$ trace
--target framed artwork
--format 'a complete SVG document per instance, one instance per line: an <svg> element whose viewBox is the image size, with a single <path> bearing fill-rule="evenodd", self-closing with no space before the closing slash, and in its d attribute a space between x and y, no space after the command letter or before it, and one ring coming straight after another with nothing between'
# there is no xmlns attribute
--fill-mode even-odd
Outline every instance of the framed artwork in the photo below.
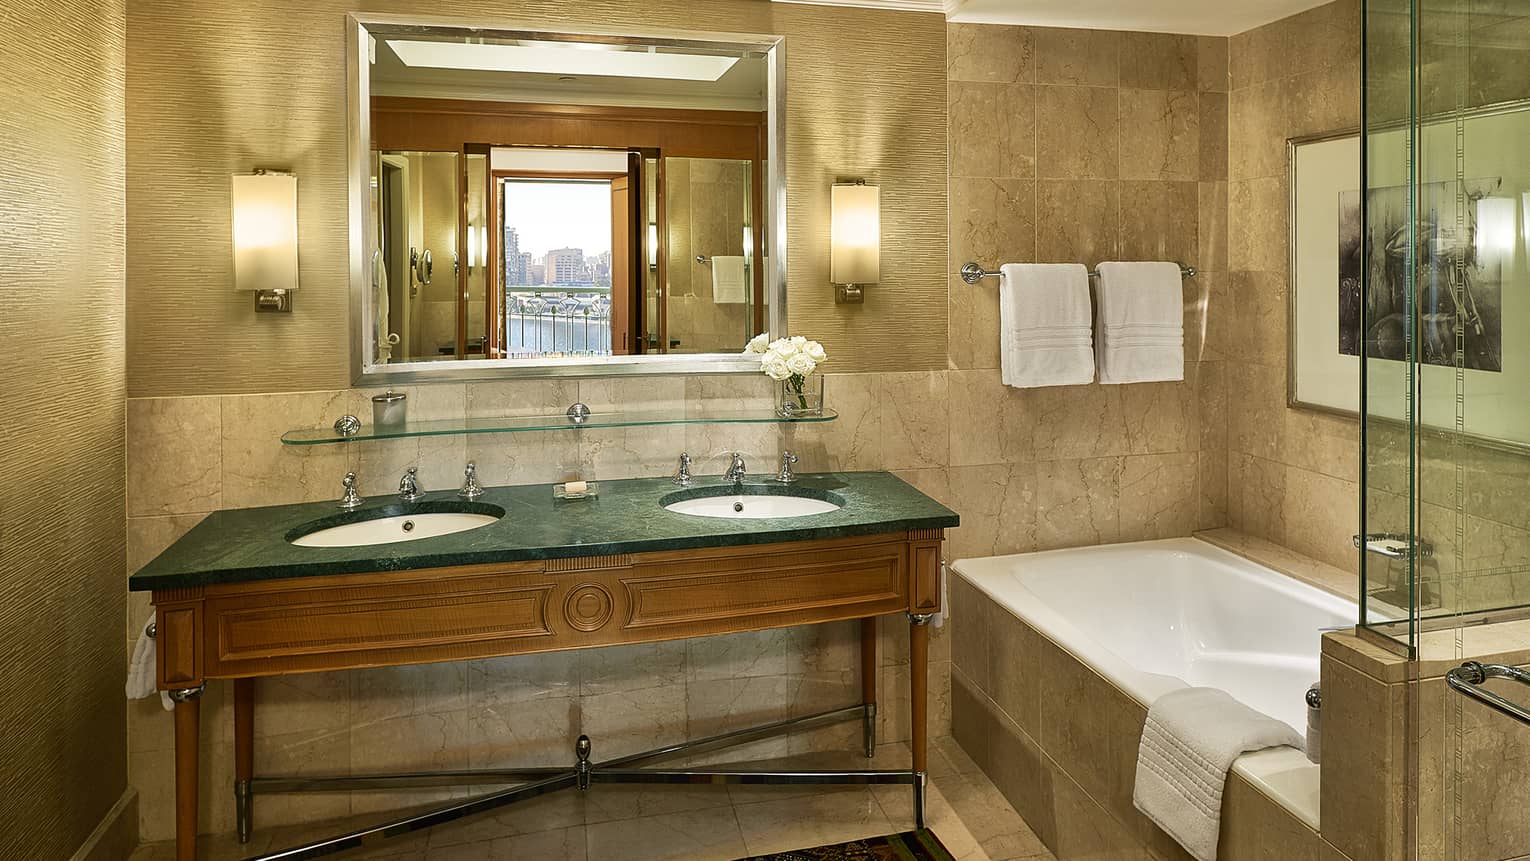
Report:
<svg viewBox="0 0 1530 861"><path fill-rule="evenodd" d="M1407 142L1404 129L1373 134L1368 139L1369 187L1361 176L1361 136L1355 131L1292 140L1289 144L1291 243L1288 396L1291 406L1352 415L1359 412L1362 354L1367 362L1367 404L1370 415L1405 420L1409 402L1407 366L1407 287L1412 266L1418 367L1414 395L1420 424L1450 431L1461 425L1470 436L1520 447L1530 440L1530 344L1513 338L1513 319L1530 320L1529 278L1523 238L1530 238L1521 210L1530 202L1530 158L1493 139L1500 134L1522 141L1530 132L1530 110L1476 114L1464 121L1465 158L1457 162L1456 121L1421 126L1413 169L1427 181L1416 184L1416 229L1410 232ZM1362 188L1370 219L1363 216Z"/></svg>

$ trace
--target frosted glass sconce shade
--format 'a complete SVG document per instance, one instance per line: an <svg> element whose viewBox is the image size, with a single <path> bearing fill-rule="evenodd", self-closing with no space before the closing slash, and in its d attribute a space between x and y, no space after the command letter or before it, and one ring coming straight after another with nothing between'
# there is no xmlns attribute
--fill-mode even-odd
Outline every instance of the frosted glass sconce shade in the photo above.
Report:
<svg viewBox="0 0 1530 861"><path fill-rule="evenodd" d="M259 172L254 174L233 176L231 193L235 291L255 291L257 311L289 311L291 306L291 294L298 286L297 179L291 174Z"/></svg>
<svg viewBox="0 0 1530 861"><path fill-rule="evenodd" d="M878 283L880 276L880 200L879 187L862 184L835 184L831 193L831 280L836 286L836 301L843 303L858 303L864 301L861 285Z"/></svg>

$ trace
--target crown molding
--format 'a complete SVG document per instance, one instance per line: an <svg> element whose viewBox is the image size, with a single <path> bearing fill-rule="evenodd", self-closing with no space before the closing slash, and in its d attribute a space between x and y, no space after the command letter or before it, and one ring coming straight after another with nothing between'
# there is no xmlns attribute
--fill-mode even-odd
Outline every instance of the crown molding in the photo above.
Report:
<svg viewBox="0 0 1530 861"><path fill-rule="evenodd" d="M808 5L835 6L901 11L933 13L947 15L960 5L960 0L772 0L772 2Z"/></svg>

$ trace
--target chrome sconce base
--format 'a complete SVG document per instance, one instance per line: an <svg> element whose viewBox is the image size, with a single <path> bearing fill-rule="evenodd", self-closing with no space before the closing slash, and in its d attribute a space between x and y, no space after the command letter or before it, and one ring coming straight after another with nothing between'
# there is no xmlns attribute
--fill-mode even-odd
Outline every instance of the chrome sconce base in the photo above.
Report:
<svg viewBox="0 0 1530 861"><path fill-rule="evenodd" d="M836 284L835 289L835 304L864 304L865 298L864 285L852 284Z"/></svg>
<svg viewBox="0 0 1530 861"><path fill-rule="evenodd" d="M259 313L270 313L274 312L287 313L292 312L293 291L287 290L257 290L255 294L255 310Z"/></svg>

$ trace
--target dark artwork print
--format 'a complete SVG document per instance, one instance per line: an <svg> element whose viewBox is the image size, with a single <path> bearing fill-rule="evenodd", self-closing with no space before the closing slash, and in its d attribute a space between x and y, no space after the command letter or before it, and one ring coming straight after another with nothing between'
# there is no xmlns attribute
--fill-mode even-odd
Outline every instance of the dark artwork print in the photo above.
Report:
<svg viewBox="0 0 1530 861"><path fill-rule="evenodd" d="M1420 185L1414 267L1416 272L1419 330L1419 359L1427 365L1455 366L1457 328L1464 334L1464 369L1501 372L1502 265L1496 254L1480 255L1480 203L1502 184L1498 179L1467 181L1466 221L1459 227L1455 222L1457 183L1447 182ZM1406 360L1406 297L1409 247L1407 187L1370 189L1371 227L1368 238L1363 224L1359 191L1341 192L1339 207L1339 353L1358 357L1362 339L1370 358ZM1369 271L1368 289L1362 289L1362 273ZM1369 327L1362 333L1362 304Z"/></svg>

